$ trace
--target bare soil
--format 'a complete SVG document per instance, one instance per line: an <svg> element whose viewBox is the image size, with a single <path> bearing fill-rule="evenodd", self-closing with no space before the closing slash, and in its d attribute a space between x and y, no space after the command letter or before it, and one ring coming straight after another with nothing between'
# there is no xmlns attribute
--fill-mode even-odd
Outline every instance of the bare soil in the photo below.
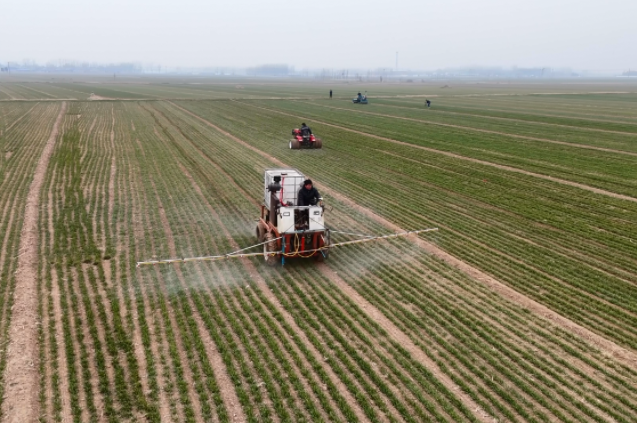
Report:
<svg viewBox="0 0 637 423"><path fill-rule="evenodd" d="M35 171L34 177L28 192L25 211L25 218L21 235L19 250L24 252L18 259L11 323L8 331L7 362L4 376L5 396L3 404L3 422L35 422L39 415L39 352L38 329L39 322L37 292L38 264L39 260L38 253L39 237L38 230L40 194L50 158L56 143L59 128L68 104L64 101Z"/></svg>
<svg viewBox="0 0 637 423"><path fill-rule="evenodd" d="M61 416L63 421L71 421L72 417L70 405L70 398L68 395L69 390L68 379L68 371L66 354L66 350L63 344L61 337L56 337L49 341L57 343L58 359L57 365L59 380L60 399L62 404ZM64 332L62 325L62 312L60 300L61 295L59 288L60 283L57 271L53 270L53 275L51 295L53 300L53 311L55 322L55 334L63 334Z"/></svg>

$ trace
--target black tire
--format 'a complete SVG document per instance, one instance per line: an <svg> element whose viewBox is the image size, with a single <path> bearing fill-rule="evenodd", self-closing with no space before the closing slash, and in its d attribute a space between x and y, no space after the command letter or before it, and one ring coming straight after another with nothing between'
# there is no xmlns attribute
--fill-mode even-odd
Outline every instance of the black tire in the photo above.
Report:
<svg viewBox="0 0 637 423"><path fill-rule="evenodd" d="M265 233L266 231L260 223L257 223L256 230L256 235L258 243L264 242L265 238Z"/></svg>
<svg viewBox="0 0 637 423"><path fill-rule="evenodd" d="M290 149L299 149L300 147L300 142L296 139L291 139L289 145Z"/></svg>
<svg viewBox="0 0 637 423"><path fill-rule="evenodd" d="M271 232L267 232L264 236L264 242L266 242L264 245L264 259L267 265L273 266L278 263L278 258L276 242L271 240L275 239Z"/></svg>
<svg viewBox="0 0 637 423"><path fill-rule="evenodd" d="M313 147L313 148L317 149L321 149L322 147L322 140L318 138L314 140Z"/></svg>

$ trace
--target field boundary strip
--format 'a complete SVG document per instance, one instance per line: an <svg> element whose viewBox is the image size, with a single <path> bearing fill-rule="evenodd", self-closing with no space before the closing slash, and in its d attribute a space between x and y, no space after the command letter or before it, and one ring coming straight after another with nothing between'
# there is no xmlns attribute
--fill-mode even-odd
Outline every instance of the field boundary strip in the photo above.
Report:
<svg viewBox="0 0 637 423"><path fill-rule="evenodd" d="M252 104L244 102L239 103L251 107L268 111L308 121L312 121L319 124L385 141L396 144L426 151L470 162L492 167L503 170L522 174L551 181L557 183L570 186L602 195L631 202L637 202L637 198L593 187L583 184L558 178L548 175L544 175L509 166L472 158L453 153L422 146L360 131L329 123L313 118L309 118L296 115L286 112L261 106L256 106Z"/></svg>
<svg viewBox="0 0 637 423"><path fill-rule="evenodd" d="M429 253L458 269L472 278L486 285L501 296L525 307L540 318L577 336L590 345L600 350L606 355L631 366L637 365L637 353L626 349L565 317L544 305L535 301L478 269L464 262L432 244L417 237L409 237L414 239L414 243ZM399 232L405 230L372 211L357 204L352 200L324 185L317 183L316 185L322 190L338 200L362 213L391 230ZM262 155L278 165L283 166L288 166L276 158L264 152L222 129L198 115L174 103L170 102L173 106L194 117L250 149Z"/></svg>
<svg viewBox="0 0 637 423"><path fill-rule="evenodd" d="M515 138L548 143L559 145L563 145L571 147L612 153L616 154L633 156L637 157L637 153L601 147L572 143L544 138L540 138L504 132L452 124L422 120L414 118L371 112L360 110L355 110L319 104L311 103L316 106L334 110L339 110L368 115L410 121L430 125L455 128L470 131L510 137ZM610 131L595 129L590 130L619 134L630 136L637 136L637 133L622 132L616 131ZM538 123L545 125L556 125L554 124ZM503 119L512 120L514 119L502 118L495 119ZM470 115L474 117L479 115ZM571 126L568 128L576 128ZM530 122L534 124L537 122Z"/></svg>
<svg viewBox="0 0 637 423"><path fill-rule="evenodd" d="M23 251L18 260L14 297L7 349L7 363L3 380L5 387L5 395L2 405L2 422L32 422L38 420L39 388L38 360L39 355L37 297L37 276L39 236L38 229L40 191L43 185L48 165L56 143L59 128L66 110L67 102L62 102L61 108L37 166L27 195L24 224L21 233L19 251Z"/></svg>

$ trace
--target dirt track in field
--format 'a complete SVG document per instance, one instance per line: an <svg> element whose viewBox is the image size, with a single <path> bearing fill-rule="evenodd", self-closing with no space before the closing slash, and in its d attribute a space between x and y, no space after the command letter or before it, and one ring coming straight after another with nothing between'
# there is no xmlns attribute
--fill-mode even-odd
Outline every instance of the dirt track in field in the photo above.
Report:
<svg viewBox="0 0 637 423"><path fill-rule="evenodd" d="M502 165L486 161L472 158L456 154L413 144L368 133L351 129L337 125L288 113L273 109L251 105L250 106L260 109L288 116L315 122L319 124L331 127L345 131L393 143L434 153L487 166L494 167L499 169L522 174L578 188L598 194L614 198L633 202L637 202L637 198L604 190L575 182L553 177L552 176L539 174L505 165Z"/></svg>
<svg viewBox="0 0 637 423"><path fill-rule="evenodd" d="M527 297L478 269L460 260L437 247L415 236L411 236L415 243L429 253L450 264L476 280L486 285L492 290L507 299L529 310L542 319L551 323L577 336L593 347L598 349L607 356L630 366L637 366L637 354L624 348L576 323L545 306ZM325 186L317 184L322 191L330 195L393 231L398 232L405 231L403 229L370 210L360 206L345 196ZM171 102L173 106L194 117L248 148L262 155L278 165L283 167L288 166L276 158L262 151L211 123L198 115ZM637 200L629 197L633 202ZM532 176L543 176L532 174ZM463 159L468 158L458 156ZM406 144L399 141L395 142ZM374 136L369 134L364 135ZM334 126L330 124L325 125ZM490 165L494 164L484 163Z"/></svg>
<svg viewBox="0 0 637 423"><path fill-rule="evenodd" d="M39 414L39 364L38 318L37 303L38 253L39 239L38 226L40 201L40 194L49 162L55 146L59 128L68 104L64 101L36 168L33 180L28 191L19 250L24 252L18 259L12 316L8 334L7 363L4 376L5 394L3 405L3 422L35 422Z"/></svg>
<svg viewBox="0 0 637 423"><path fill-rule="evenodd" d="M637 153L601 147L572 143L544 138L532 137L524 135L514 134L499 131L495 131L459 125L428 121L418 119L378 113L322 105L317 106L335 110L347 111L374 116L384 117L421 123L430 125L455 128L469 131L499 135L520 139L542 142L559 145L563 145L575 148L587 149L637 157ZM625 135L632 136L637 136L635 133L601 130L594 129L595 131ZM500 119L529 123L530 122L504 118L495 118ZM576 128L564 125L555 125L569 128ZM554 125L554 124L539 123L545 125ZM483 117L483 116L470 115L470 116Z"/></svg>

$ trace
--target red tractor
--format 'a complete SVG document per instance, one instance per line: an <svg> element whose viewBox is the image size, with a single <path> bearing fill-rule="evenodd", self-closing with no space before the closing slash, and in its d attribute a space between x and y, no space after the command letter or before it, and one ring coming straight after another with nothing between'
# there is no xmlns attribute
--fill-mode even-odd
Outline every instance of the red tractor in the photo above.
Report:
<svg viewBox="0 0 637 423"><path fill-rule="evenodd" d="M320 138L316 138L310 131L303 131L303 127L302 129L296 128L292 130L293 139L290 140L289 145L290 149L299 149L303 148L318 149L322 148L322 141Z"/></svg>

